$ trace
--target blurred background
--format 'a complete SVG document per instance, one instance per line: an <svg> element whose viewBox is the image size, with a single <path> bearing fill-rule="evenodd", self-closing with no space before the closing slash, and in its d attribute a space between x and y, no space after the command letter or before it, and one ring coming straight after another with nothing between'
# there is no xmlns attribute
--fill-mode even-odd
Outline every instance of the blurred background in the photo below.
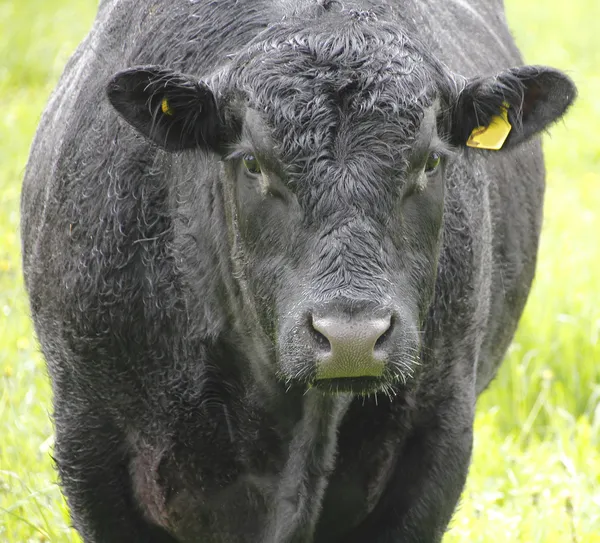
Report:
<svg viewBox="0 0 600 543"><path fill-rule="evenodd" d="M544 230L536 280L521 326L497 379L479 400L473 464L460 507L444 542L600 543L600 134L600 3L596 0L506 0L507 18L528 63L551 65L565 70L577 83L581 97L566 118L544 137L548 177ZM51 462L52 438L50 387L29 319L20 270L19 213L20 186L30 144L42 110L69 56L91 26L98 0L0 0L0 541L8 543L43 542L80 542L70 526L67 509L61 496Z"/></svg>

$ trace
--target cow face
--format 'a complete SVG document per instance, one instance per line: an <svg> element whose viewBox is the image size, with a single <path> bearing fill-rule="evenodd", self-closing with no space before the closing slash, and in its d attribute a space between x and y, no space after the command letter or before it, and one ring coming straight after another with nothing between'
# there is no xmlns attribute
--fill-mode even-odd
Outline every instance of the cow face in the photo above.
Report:
<svg viewBox="0 0 600 543"><path fill-rule="evenodd" d="M420 328L431 297L434 282L443 207L443 162L449 151L438 135L437 122L441 107L435 100L435 90L420 88L419 74L405 75L411 68L398 63L396 78L390 75L389 60L366 53L360 65L349 68L340 60L316 74L310 67L316 51L299 52L295 43L277 44L276 55L264 53L254 59L266 70L273 69L273 89L256 80L256 88L245 85L248 98L241 137L232 152L234 174L237 179L237 207L253 290L262 307L263 323L278 345L280 371L286 380L299 380L333 390L371 390L389 382L408 379L416 368ZM294 81L289 87L280 85L282 80ZM415 64L407 54L401 61Z"/></svg>
<svg viewBox="0 0 600 543"><path fill-rule="evenodd" d="M504 146L516 145L562 114L575 94L568 78L551 69L526 67L469 82L454 77L398 28L352 13L345 19L325 20L312 27L291 22L269 28L256 44L240 54L209 84L157 67L136 68L117 74L109 86L109 99L126 120L157 144L170 151L199 147L220 155L228 209L230 236L237 248L235 276L245 283L262 328L277 352L277 373L285 382L358 393L392 389L392 383L409 383L419 366L419 338L433 294L444 205L444 168L477 126L490 124L505 108L513 128Z"/></svg>

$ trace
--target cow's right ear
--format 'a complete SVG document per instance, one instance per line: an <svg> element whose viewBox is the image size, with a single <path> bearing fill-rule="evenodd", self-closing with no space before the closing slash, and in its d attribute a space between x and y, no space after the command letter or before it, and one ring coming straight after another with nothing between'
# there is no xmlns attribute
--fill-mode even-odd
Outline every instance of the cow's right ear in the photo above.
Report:
<svg viewBox="0 0 600 543"><path fill-rule="evenodd" d="M142 134L157 145L168 151L176 151L198 147L218 151L220 146L221 122L214 95L207 85L189 76L156 66L144 66L133 68L117 73L108 84L107 95L112 105L122 117Z"/></svg>

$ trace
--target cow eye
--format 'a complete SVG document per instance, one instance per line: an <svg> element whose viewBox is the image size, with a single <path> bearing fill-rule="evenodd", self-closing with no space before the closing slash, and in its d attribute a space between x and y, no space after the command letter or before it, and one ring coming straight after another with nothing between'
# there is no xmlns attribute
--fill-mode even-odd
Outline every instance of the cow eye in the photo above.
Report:
<svg viewBox="0 0 600 543"><path fill-rule="evenodd" d="M250 174L257 175L261 173L261 168L259 163L257 159L253 154L247 154L242 157L243 163L246 169Z"/></svg>
<svg viewBox="0 0 600 543"><path fill-rule="evenodd" d="M426 163L425 168L425 174L433 174L438 168L441 162L441 157L437 152L432 152L429 156Z"/></svg>

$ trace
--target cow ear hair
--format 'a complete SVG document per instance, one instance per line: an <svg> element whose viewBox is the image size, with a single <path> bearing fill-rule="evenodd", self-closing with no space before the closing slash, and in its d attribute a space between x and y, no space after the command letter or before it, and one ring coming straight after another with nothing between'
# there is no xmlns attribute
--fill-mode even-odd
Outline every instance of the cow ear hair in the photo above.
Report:
<svg viewBox="0 0 600 543"><path fill-rule="evenodd" d="M206 84L189 76L156 66L141 66L122 71L113 76L106 89L109 101L119 114L140 133L160 147L168 151L175 151L194 148L202 148L217 151L220 145L220 118L213 92Z"/></svg>
<svg viewBox="0 0 600 543"><path fill-rule="evenodd" d="M459 95L453 111L451 141L454 145L477 147L477 138L471 138L472 134L485 131L491 125L496 132L499 148L509 149L522 143L560 118L575 99L577 90L570 78L560 71L545 66L524 66L506 70L492 77L471 79L466 85ZM511 127L501 121L504 115ZM482 146L480 148L495 148Z"/></svg>

